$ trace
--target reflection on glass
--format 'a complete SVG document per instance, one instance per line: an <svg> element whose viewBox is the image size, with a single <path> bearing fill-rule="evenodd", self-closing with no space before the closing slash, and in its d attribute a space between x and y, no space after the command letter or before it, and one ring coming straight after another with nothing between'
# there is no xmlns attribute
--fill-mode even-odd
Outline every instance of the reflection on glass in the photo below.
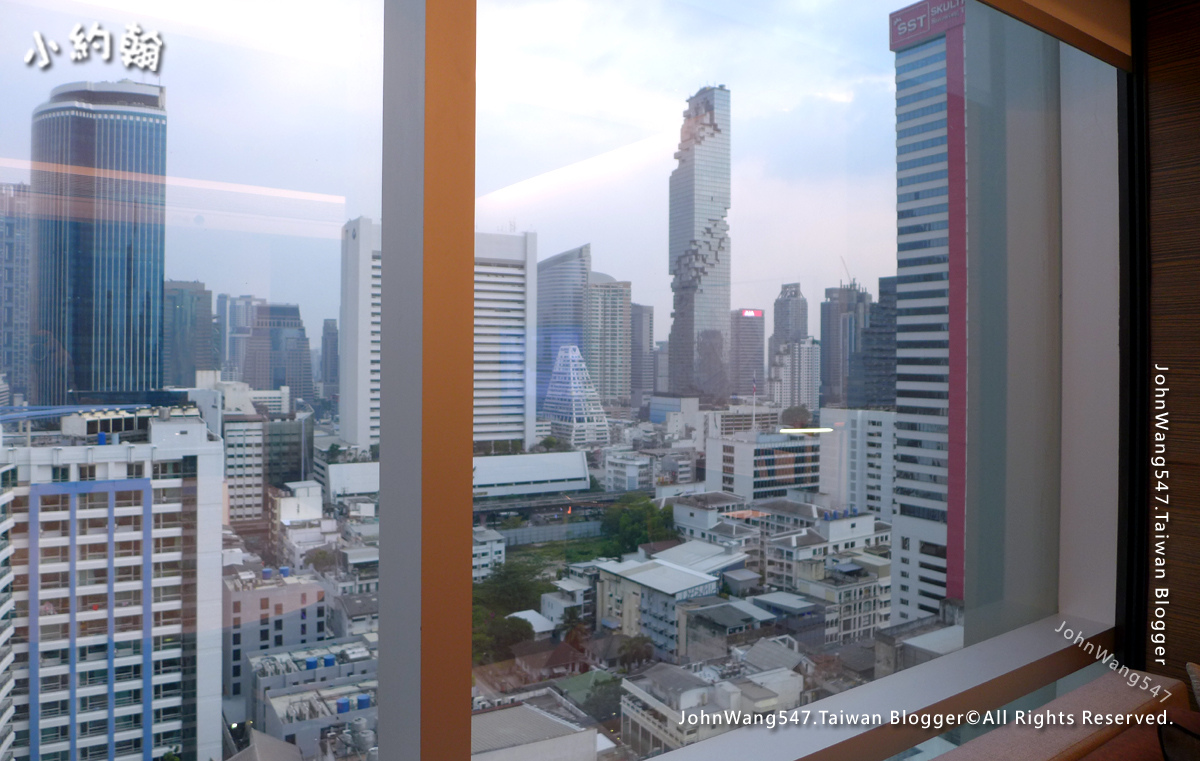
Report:
<svg viewBox="0 0 1200 761"><path fill-rule="evenodd" d="M1083 118L1062 103L1065 90L1116 79L1112 69L978 3L877 3L763 11L668 4L479 2L475 315L473 750L521 752L513 733L525 727L577 758L642 758L681 748L780 710L792 710L1030 623L1056 611L1060 424L1062 140ZM1109 146L1075 141L1098 162L1113 162ZM1115 98L1088 118L1111 125L1117 117ZM501 412L525 423L500 436Z"/></svg>
<svg viewBox="0 0 1200 761"><path fill-rule="evenodd" d="M6 106L0 120L0 520L0 759L205 759L256 757L273 743L305 758L377 758L378 513L381 263L380 229L382 2L284 8L223 2L156 7L153 18L99 5L79 19L74 9L2 3L9 46L30 52L4 63ZM356 40L352 56L312 55L346 39Z"/></svg>

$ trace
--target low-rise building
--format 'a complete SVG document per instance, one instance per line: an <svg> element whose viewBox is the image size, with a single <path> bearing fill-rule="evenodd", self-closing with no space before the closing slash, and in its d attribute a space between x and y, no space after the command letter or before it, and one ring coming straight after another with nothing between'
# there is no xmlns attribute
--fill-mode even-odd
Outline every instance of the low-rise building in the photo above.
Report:
<svg viewBox="0 0 1200 761"><path fill-rule="evenodd" d="M379 682L374 675L367 677L355 676L329 680L322 683L309 683L267 690L262 719L257 728L276 738L297 745L305 758L319 757L323 743L336 745L340 740L331 738L349 731L368 737L361 744L372 748L378 721L376 695Z"/></svg>
<svg viewBox="0 0 1200 761"><path fill-rule="evenodd" d="M516 612L509 614L508 618L517 618L528 622L532 628L535 640L545 640L551 637L555 628L555 623L537 611L531 609Z"/></svg>
<svg viewBox="0 0 1200 761"><path fill-rule="evenodd" d="M748 431L727 436L711 436L706 441L706 485L709 490L729 492L748 500L756 500L786 496L789 489L818 489L819 478L820 438L806 434L761 433Z"/></svg>
<svg viewBox="0 0 1200 761"><path fill-rule="evenodd" d="M319 685L346 679L359 679L375 676L377 669L377 638L373 635L328 640L320 644L275 648L255 653L247 659L247 717L260 727L265 726L273 694L288 688L307 685Z"/></svg>
<svg viewBox="0 0 1200 761"><path fill-rule="evenodd" d="M677 602L707 595L716 595L720 581L715 577L663 560L600 561L596 563L599 573L596 590L598 627L632 636L643 635L649 638L660 655L667 658L675 658L680 623Z"/></svg>
<svg viewBox="0 0 1200 761"><path fill-rule="evenodd" d="M379 597L376 593L335 596L331 604L330 626L335 637L341 638L377 632L379 624Z"/></svg>
<svg viewBox="0 0 1200 761"><path fill-rule="evenodd" d="M590 599L594 601L594 590L590 585L576 578L565 577L554 581L555 591L541 594L541 615L556 625L561 625L567 616L567 611L574 608L578 615L578 620L586 622L585 606Z"/></svg>
<svg viewBox="0 0 1200 761"><path fill-rule="evenodd" d="M597 761L597 731L595 727L583 728L528 703L516 703L473 713L471 719L471 758L475 761L525 761L529 759L554 759L558 761Z"/></svg>
<svg viewBox="0 0 1200 761"><path fill-rule="evenodd" d="M623 452L609 452L605 458L604 477L604 485L606 490L611 492L643 490L649 490L655 486L654 460L649 456L629 451Z"/></svg>
<svg viewBox="0 0 1200 761"><path fill-rule="evenodd" d="M581 451L473 457L473 495L475 499L584 491L590 488L590 475L588 471L586 453Z"/></svg>
<svg viewBox="0 0 1200 761"><path fill-rule="evenodd" d="M788 669L780 668L711 683L696 674L677 666L659 663L639 675L623 680L621 704L621 737L635 752L644 757L677 749L729 731L735 726L725 719L727 711L751 716L792 710L801 704L804 687L804 676Z"/></svg>
<svg viewBox="0 0 1200 761"><path fill-rule="evenodd" d="M494 569L505 562L506 556L506 542L504 536L497 531L476 525L473 529L473 556L472 569L474 582L479 582L491 575Z"/></svg>

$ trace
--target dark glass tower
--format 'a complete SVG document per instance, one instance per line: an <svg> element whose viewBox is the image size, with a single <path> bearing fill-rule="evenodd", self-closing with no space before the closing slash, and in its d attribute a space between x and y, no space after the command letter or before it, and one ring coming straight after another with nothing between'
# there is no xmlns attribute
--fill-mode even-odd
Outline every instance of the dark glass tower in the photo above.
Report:
<svg viewBox="0 0 1200 761"><path fill-rule="evenodd" d="M218 370L217 351L217 340L212 311L212 294L199 282L164 281L164 290L162 360L163 366L162 383L166 386L190 387L196 384L196 371Z"/></svg>
<svg viewBox="0 0 1200 761"><path fill-rule="evenodd" d="M896 403L896 277L880 277L879 282L879 301L869 304L869 324L862 332L859 350L851 355L847 407L856 409L871 408L894 408Z"/></svg>
<svg viewBox="0 0 1200 761"><path fill-rule="evenodd" d="M54 88L48 101L35 109L32 122L33 256L32 396L38 404L65 404L68 391L146 391L161 386L166 144L165 89L159 86L124 81L116 83L73 83Z"/></svg>

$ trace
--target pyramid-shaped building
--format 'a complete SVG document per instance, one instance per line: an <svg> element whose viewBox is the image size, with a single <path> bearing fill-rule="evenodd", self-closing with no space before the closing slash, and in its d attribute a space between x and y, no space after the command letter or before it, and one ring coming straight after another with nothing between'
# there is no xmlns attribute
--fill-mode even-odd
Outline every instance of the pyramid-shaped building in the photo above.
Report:
<svg viewBox="0 0 1200 761"><path fill-rule="evenodd" d="M608 422L597 391L591 380L584 360L577 346L568 344L559 349L548 386L543 413L551 422L551 432L553 436L569 443L572 447L605 446L609 444L609 431Z"/></svg>

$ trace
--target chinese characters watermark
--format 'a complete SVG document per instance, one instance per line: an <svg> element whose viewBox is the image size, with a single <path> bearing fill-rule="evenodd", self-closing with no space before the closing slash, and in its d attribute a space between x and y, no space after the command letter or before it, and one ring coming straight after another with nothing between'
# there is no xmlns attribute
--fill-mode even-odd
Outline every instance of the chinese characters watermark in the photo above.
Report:
<svg viewBox="0 0 1200 761"><path fill-rule="evenodd" d="M164 44L158 31L145 32L137 22L127 25L120 41L120 55L122 64L127 68L136 68L157 73ZM75 63L89 60L93 51L106 62L112 61L112 33L101 27L100 22L95 22L87 31L82 24L76 24L68 36L72 46L71 60ZM39 69L48 69L53 63L52 55L61 55L62 49L56 41L46 39L41 32L34 32L34 47L27 52L24 59L26 65L33 65L36 59Z"/></svg>

